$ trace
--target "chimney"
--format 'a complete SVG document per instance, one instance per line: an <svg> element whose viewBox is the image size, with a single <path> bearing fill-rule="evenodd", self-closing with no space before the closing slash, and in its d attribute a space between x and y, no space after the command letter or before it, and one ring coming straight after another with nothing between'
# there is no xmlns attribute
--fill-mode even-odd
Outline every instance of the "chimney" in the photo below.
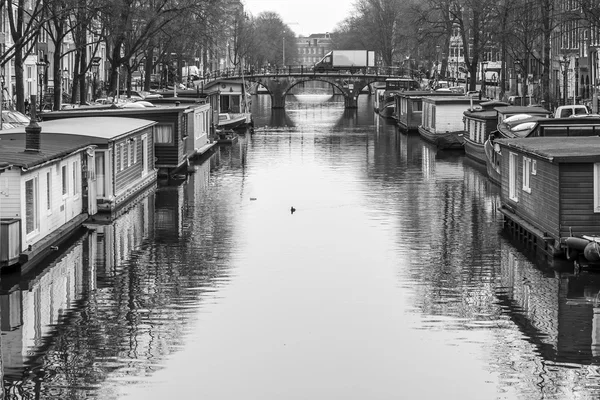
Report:
<svg viewBox="0 0 600 400"><path fill-rule="evenodd" d="M26 138L25 147L25 152L34 153L39 153L41 149L41 127L38 125L36 115L36 96L32 94L30 103L31 117L30 124L25 127Z"/></svg>

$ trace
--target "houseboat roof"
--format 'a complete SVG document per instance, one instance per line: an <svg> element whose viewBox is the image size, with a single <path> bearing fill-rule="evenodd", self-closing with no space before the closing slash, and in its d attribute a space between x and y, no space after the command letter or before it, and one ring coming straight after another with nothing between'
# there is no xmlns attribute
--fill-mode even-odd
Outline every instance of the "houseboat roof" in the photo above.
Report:
<svg viewBox="0 0 600 400"><path fill-rule="evenodd" d="M475 105L481 103L481 100L465 96L461 96L455 95L457 94L452 92L453 96L424 96L423 101L439 104L445 104L443 103L452 104L454 103L459 104L471 104L471 101Z"/></svg>
<svg viewBox="0 0 600 400"><path fill-rule="evenodd" d="M541 107L533 106L502 106L500 107L496 107L495 110L502 114L547 114L549 115L553 113Z"/></svg>
<svg viewBox="0 0 600 400"><path fill-rule="evenodd" d="M567 141L565 137L541 137L506 139L501 139L495 140L498 144L536 156L554 163L569 163L596 162L600 162L600 137L596 136L581 136L577 137L569 137Z"/></svg>
<svg viewBox="0 0 600 400"><path fill-rule="evenodd" d="M420 98L428 96L432 96L433 97L437 96L444 97L444 96L449 97L457 97L456 93L450 92L438 92L430 90L409 90L405 91L396 93L396 95L401 97Z"/></svg>
<svg viewBox="0 0 600 400"><path fill-rule="evenodd" d="M157 105L156 107L130 108L112 108L114 107L102 108L84 107L67 110L44 113L41 116L44 121L53 120L76 117L90 117L123 116L143 119L147 116L153 116L159 114L184 112L189 109L201 105L201 103L196 103L193 105L188 104L182 105ZM101 123L106 124L106 122Z"/></svg>
<svg viewBox="0 0 600 400"><path fill-rule="evenodd" d="M79 136L83 138L93 138L91 144L105 143L111 140L115 140L122 136L130 134L154 125L157 122L137 118L115 117L83 117L58 119L49 121L44 121L39 124L42 129L41 133L43 142L44 135L68 135L72 141L74 136ZM11 135L16 136L20 135L24 136L25 131L25 127L19 127L0 132L0 138Z"/></svg>
<svg viewBox="0 0 600 400"><path fill-rule="evenodd" d="M493 110L479 109L474 109L468 109L463 112L464 116L473 119L494 119L494 121L497 117L497 112Z"/></svg>
<svg viewBox="0 0 600 400"><path fill-rule="evenodd" d="M67 135L58 135L42 133L43 136L40 145L40 152L25 152L25 136L24 131L20 133L4 134L0 134L0 158L3 162L0 166L0 171L9 167L21 167L30 169L36 166L50 161L59 159L79 150L82 150L91 145L90 141L76 141L71 137ZM45 139L49 136L49 141Z"/></svg>

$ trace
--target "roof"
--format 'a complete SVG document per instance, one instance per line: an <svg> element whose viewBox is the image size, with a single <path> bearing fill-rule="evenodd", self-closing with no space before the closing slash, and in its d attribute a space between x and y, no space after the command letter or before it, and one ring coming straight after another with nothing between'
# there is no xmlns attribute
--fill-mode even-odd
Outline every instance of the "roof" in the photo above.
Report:
<svg viewBox="0 0 600 400"><path fill-rule="evenodd" d="M427 96L423 97L424 101L432 102L438 104L445 103L452 104L450 103L463 104L471 104L471 101L474 105L482 102L478 99L476 99L462 95L463 96L456 95L454 92L454 96Z"/></svg>
<svg viewBox="0 0 600 400"><path fill-rule="evenodd" d="M396 95L402 97L409 97L420 98L428 96L434 97L437 96L444 97L442 96L452 97L456 97L456 93L450 92L439 92L428 90L408 90L406 91L397 92Z"/></svg>
<svg viewBox="0 0 600 400"><path fill-rule="evenodd" d="M468 117L474 119L492 119L496 120L497 118L497 112L493 110L486 110L476 109L470 110L472 109L468 109L463 112L465 117Z"/></svg>
<svg viewBox="0 0 600 400"><path fill-rule="evenodd" d="M552 114L551 112L541 107L531 106L506 106L502 107L498 107L494 108L500 113L505 114L513 114L517 113L530 114Z"/></svg>
<svg viewBox="0 0 600 400"><path fill-rule="evenodd" d="M197 105L184 104L186 105L174 106L169 105L144 108L129 108L95 107L83 107L62 111L54 111L46 113L42 113L41 117L45 121L68 118L93 117L124 117L146 119L152 119L156 114L175 113L183 112L191 107L195 107Z"/></svg>
<svg viewBox="0 0 600 400"><path fill-rule="evenodd" d="M98 145L141 130L156 124L156 122L141 119L117 117L81 117L83 118L63 119L38 123L41 128L40 152L25 152L25 127L21 127L0 131L0 159L4 163L29 168L64 156L78 150L83 149L91 145Z"/></svg>
<svg viewBox="0 0 600 400"><path fill-rule="evenodd" d="M506 139L498 139L494 141L501 145L546 159L551 162L556 163L600 162L600 137L596 136L584 136L580 137L541 137Z"/></svg>
<svg viewBox="0 0 600 400"><path fill-rule="evenodd" d="M40 152L25 152L25 133L15 135L0 135L0 157L2 163L18 167L23 167L29 169L52 160L59 159L78 150L83 150L91 144L89 141L75 141L67 135L52 135L48 141L45 135L42 139Z"/></svg>

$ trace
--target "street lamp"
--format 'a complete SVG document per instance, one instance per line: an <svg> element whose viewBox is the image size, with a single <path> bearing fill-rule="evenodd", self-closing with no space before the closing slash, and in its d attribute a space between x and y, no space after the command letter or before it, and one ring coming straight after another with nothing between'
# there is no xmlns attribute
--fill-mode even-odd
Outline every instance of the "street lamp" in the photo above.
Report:
<svg viewBox="0 0 600 400"><path fill-rule="evenodd" d="M570 59L568 59L566 55L563 55L563 58L559 60L563 75L563 104L566 105L567 103L567 76L568 68L570 63Z"/></svg>
<svg viewBox="0 0 600 400"><path fill-rule="evenodd" d="M47 63L43 61L35 62L38 69L39 92L40 101L39 106L40 113L42 111L43 105L43 92L44 92L43 88L45 77L45 69L47 65ZM34 108L37 105L33 104Z"/></svg>
<svg viewBox="0 0 600 400"><path fill-rule="evenodd" d="M96 101L97 83L97 77L101 58L99 57L94 57L93 56L91 65L92 69L93 78L92 87L92 101Z"/></svg>

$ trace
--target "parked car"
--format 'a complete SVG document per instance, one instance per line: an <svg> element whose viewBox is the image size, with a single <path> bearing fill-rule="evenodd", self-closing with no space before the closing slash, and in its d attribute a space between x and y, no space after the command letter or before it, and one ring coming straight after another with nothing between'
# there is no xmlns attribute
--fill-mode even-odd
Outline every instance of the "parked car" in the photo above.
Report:
<svg viewBox="0 0 600 400"><path fill-rule="evenodd" d="M588 115L589 111L587 107L582 104L577 105L566 105L557 107L555 111L554 118L564 118L574 116L581 116Z"/></svg>

